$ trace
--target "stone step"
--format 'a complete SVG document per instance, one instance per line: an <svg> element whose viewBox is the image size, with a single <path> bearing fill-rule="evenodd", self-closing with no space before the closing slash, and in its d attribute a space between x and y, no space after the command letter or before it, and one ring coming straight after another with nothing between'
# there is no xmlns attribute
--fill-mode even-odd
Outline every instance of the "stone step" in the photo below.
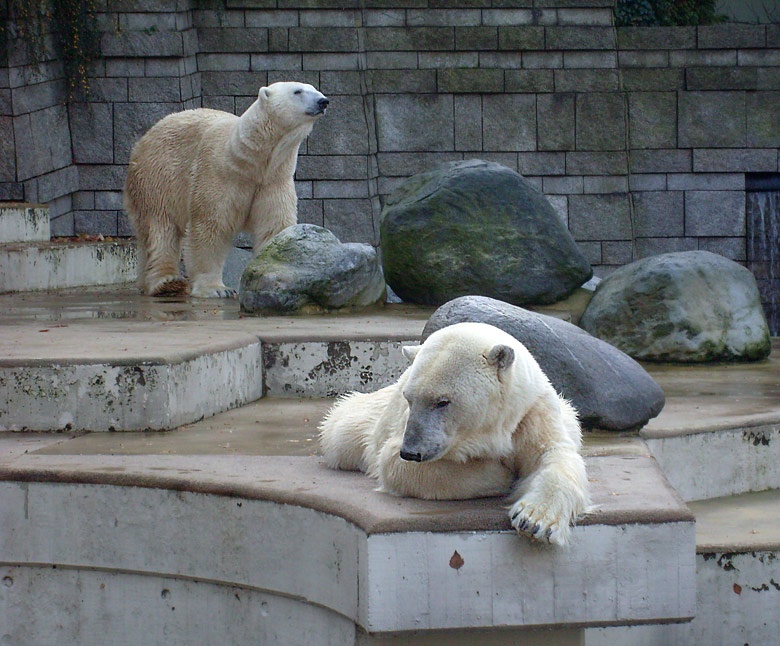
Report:
<svg viewBox="0 0 780 646"><path fill-rule="evenodd" d="M672 484L685 501L699 500L763 490L780 488L780 340L774 339L772 353L768 359L759 362L728 364L645 366L663 388L667 397L665 409L639 432Z"/></svg>
<svg viewBox="0 0 780 646"><path fill-rule="evenodd" d="M92 285L105 285L133 281L136 276L135 242L127 240L90 242L65 240L60 241L14 243L0 244L0 293L56 289Z"/></svg>
<svg viewBox="0 0 780 646"><path fill-rule="evenodd" d="M264 625L290 638L284 643L331 644L373 644L398 631L417 631L412 643L470 643L500 628L510 644L541 627L558 630L565 644L581 643L583 626L689 620L694 611L695 532L692 515L672 491L652 458L632 452L587 457L595 510L574 529L574 542L568 550L533 544L511 531L503 499L432 501L398 498L375 491L375 482L363 474L328 470L317 456L287 455L278 443L269 454L213 453L201 443L197 454L171 455L171 445L153 445L128 455L84 451L86 438L49 437L53 445L40 451L29 441L23 451L7 451L3 443L21 441L27 434L0 434L0 497L0 576L6 585L0 603L0 624L14 629L31 619L20 600L47 590L47 613L34 613L35 625L79 621L86 633L100 624L107 635L137 615L149 618L147 637L167 629L175 605L183 642L201 643L199 630L221 631L232 638L238 629L232 612L208 613L214 626L205 626L198 616L209 604L234 605L247 620L262 613ZM127 599L127 603L101 603L102 613L66 614L78 587L81 609L105 599ZM275 427L270 423L254 430L259 436ZM120 434L99 437L123 444ZM303 636L297 633L304 624L314 628ZM543 634L522 643L544 643ZM307 419L316 411L301 403Z"/></svg>
<svg viewBox="0 0 780 646"><path fill-rule="evenodd" d="M0 203L0 244L19 242L33 242L48 241L50 237L50 226L49 211L46 205L23 203Z"/></svg>
<svg viewBox="0 0 780 646"><path fill-rule="evenodd" d="M188 326L182 323L163 325L145 322L97 321L91 324L50 325L10 325L3 328L0 344L0 430L65 430L128 431L169 429L252 401L262 396L262 347L257 336L243 330L214 332L210 326Z"/></svg>
<svg viewBox="0 0 780 646"><path fill-rule="evenodd" d="M53 325L39 322L7 324L0 335L0 430L64 430L125 431L170 429L252 401L264 395L296 395L298 379L306 385L305 396L333 394L354 389L373 390L395 381L406 363L401 356L402 338L412 343L418 339L427 316L415 309L401 306L391 313L380 311L365 315L299 318L284 317L256 319L189 321L92 320Z"/></svg>
<svg viewBox="0 0 780 646"><path fill-rule="evenodd" d="M696 583L697 593L696 616L691 623L678 625L616 627L586 630L585 646L648 646L652 644L777 644L777 618L780 605L780 489L765 491L692 502L688 505L696 518Z"/></svg>

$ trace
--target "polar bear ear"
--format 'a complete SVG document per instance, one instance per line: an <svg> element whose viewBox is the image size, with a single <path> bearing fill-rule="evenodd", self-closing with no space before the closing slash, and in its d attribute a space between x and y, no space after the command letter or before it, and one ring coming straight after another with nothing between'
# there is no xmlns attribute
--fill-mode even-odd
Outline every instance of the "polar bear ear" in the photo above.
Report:
<svg viewBox="0 0 780 646"><path fill-rule="evenodd" d="M413 346L403 346L401 349L403 356L411 363L417 355L420 349L421 349L421 345L415 345Z"/></svg>
<svg viewBox="0 0 780 646"><path fill-rule="evenodd" d="M514 361L515 357L515 353L513 349L507 345L499 344L492 347L485 356L488 364L497 366L500 371L506 370Z"/></svg>
<svg viewBox="0 0 780 646"><path fill-rule="evenodd" d="M265 86L260 88L258 98L262 100L266 100L270 97L271 91L269 87Z"/></svg>

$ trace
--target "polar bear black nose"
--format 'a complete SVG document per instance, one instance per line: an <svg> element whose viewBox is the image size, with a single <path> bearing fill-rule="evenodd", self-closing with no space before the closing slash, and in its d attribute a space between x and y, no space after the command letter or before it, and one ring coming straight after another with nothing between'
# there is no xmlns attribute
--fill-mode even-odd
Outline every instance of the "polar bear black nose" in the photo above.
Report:
<svg viewBox="0 0 780 646"><path fill-rule="evenodd" d="M324 97L318 100L318 106L323 109L327 107L329 104L329 99L325 97Z"/></svg>
<svg viewBox="0 0 780 646"><path fill-rule="evenodd" d="M422 455L418 452L409 452L402 450L400 452L400 457L404 460L409 461L422 462L423 460Z"/></svg>

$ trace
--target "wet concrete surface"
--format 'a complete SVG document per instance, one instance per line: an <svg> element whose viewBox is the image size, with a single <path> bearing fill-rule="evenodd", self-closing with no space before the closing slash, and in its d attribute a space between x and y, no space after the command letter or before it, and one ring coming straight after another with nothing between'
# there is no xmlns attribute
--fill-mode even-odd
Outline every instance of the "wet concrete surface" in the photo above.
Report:
<svg viewBox="0 0 780 646"><path fill-rule="evenodd" d="M742 363L719 363L694 365L680 364L645 364L646 369L662 387L666 395L666 404L660 415L649 423L640 433L645 437L658 437L780 423L780 339L774 339L771 356L763 361Z"/></svg>
<svg viewBox="0 0 780 646"><path fill-rule="evenodd" d="M139 295L134 287L125 286L106 291L97 289L0 295L0 366L88 363L109 363L121 365L140 362L165 363L180 361L202 354L232 349L262 340L266 342L379 339L406 340L418 338L433 309L403 304L394 304L357 313L293 317L252 317L240 315L238 301L231 299L193 299L186 297L159 299Z"/></svg>
<svg viewBox="0 0 780 646"><path fill-rule="evenodd" d="M770 490L688 503L696 518L696 533L697 551L701 553L714 552L771 551L780 549L780 491Z"/></svg>
<svg viewBox="0 0 780 646"><path fill-rule="evenodd" d="M66 321L90 319L123 319L159 321L236 320L240 315L238 301L233 299L191 299L185 296L177 297L155 298L142 295L133 284L73 288L62 290L0 294L0 324L17 324L35 321Z"/></svg>
<svg viewBox="0 0 780 646"><path fill-rule="evenodd" d="M207 351L217 351L248 344L261 339L267 342L343 339L376 339L405 340L417 338L433 309L397 303L358 314L293 317L242 317L236 299L154 298L140 295L134 285L0 295L0 365L34 364L44 362L97 362L174 361ZM780 340L775 339L772 355L764 361L738 364L673 365L644 364L665 391L667 398L665 409L640 432L642 437L659 437L740 427L780 423ZM275 428L286 428L287 435L293 436L300 425L285 422L266 401L164 434L141 433L142 440L122 438L123 450L140 450L142 446L169 451L219 451L221 444L206 439L209 434L234 435L232 442L222 442L252 454L252 445L272 436ZM588 434L587 443L591 451L615 452L619 440L629 445L633 436ZM115 451L118 444L110 437L91 440ZM309 430L299 430L304 436L292 439L310 442ZM282 449L295 456L300 449L291 444ZM256 415L262 431L246 419ZM187 433L187 447L174 439ZM564 310L548 312L567 319ZM268 442L259 452L275 450Z"/></svg>
<svg viewBox="0 0 780 646"><path fill-rule="evenodd" d="M318 451L317 425L333 402L327 399L304 399L300 400L263 398L253 403L171 431L161 432L93 433L74 436L42 448L35 453L54 455L145 455L149 454L188 455L252 455L263 456L276 455L299 456L316 455Z"/></svg>
<svg viewBox="0 0 780 646"><path fill-rule="evenodd" d="M170 431L72 434L38 434L49 438L42 447L31 446L31 452L49 455L185 455L310 456L319 454L316 427L335 400L329 399L290 399L265 397L248 405ZM649 456L646 446L636 434L618 434L606 432L590 432L585 434L583 453L588 456L634 455ZM10 443L13 433L0 434L0 451L4 435Z"/></svg>

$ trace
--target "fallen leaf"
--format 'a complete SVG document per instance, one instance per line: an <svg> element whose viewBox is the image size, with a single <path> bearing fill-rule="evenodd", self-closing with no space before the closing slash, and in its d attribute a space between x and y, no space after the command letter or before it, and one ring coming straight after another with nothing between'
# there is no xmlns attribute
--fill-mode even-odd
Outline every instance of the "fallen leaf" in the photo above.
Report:
<svg viewBox="0 0 780 646"><path fill-rule="evenodd" d="M742 590L742 588L739 584L735 583L733 586L733 591L738 595L740 595Z"/></svg>
<svg viewBox="0 0 780 646"><path fill-rule="evenodd" d="M450 567L454 569L459 570L463 566L465 562L461 555L455 550L449 562Z"/></svg>

